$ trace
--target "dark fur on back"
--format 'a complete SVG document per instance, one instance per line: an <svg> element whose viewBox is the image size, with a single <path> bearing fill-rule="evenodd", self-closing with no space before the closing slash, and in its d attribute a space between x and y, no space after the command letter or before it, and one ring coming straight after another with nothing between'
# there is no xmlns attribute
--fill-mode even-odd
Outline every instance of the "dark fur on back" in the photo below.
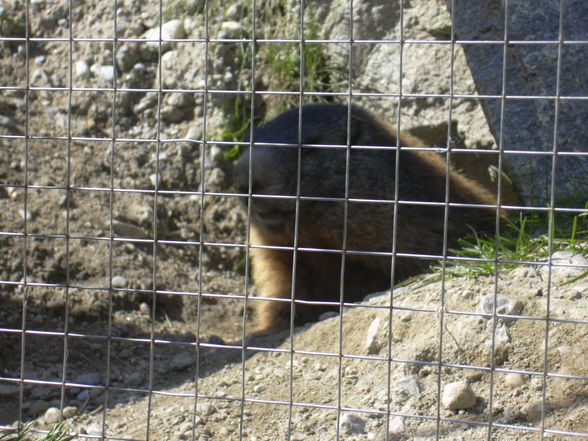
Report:
<svg viewBox="0 0 588 441"><path fill-rule="evenodd" d="M395 177L398 143L395 129L359 107L351 106L351 121L348 125L348 107L341 105L307 105L302 108L301 140L299 137L299 109L291 109L254 131L253 142L267 145L254 145L252 152L247 147L235 167L234 182L239 193L249 193L250 172L253 195L283 195L291 198L273 198L251 197L251 244L258 245L294 246L297 181L300 173L300 195L304 197L327 198L345 198L347 156L349 152L348 197L367 201L348 201L344 290L345 302L359 300L368 293L389 288L391 284L391 257L359 252L393 252L394 211ZM446 164L434 151L401 150L399 154L399 174L396 253L408 254L443 255L444 205L410 204L416 202L444 203L446 199ZM343 249L344 201L301 199L299 205L297 247L313 249L297 251L295 299L317 301L336 301L340 300L341 254L331 251ZM253 248L253 277L263 298L291 299L293 252L284 250ZM450 207L447 228L448 247L454 246L457 239L474 231L492 232L496 220L495 208ZM449 176L449 202L495 205L495 196L475 183L452 170ZM258 324L261 332L283 326L289 322L290 303L281 301L258 301ZM396 257L393 279L399 281L426 270L433 261L414 257ZM298 323L316 319L326 307L298 302L295 311ZM399 146L424 146L421 141L401 132ZM388 146L393 148L374 149L345 148L348 143L348 126L350 146ZM300 147L298 143L327 145L332 147ZM296 146L278 146L274 144L292 144Z"/></svg>

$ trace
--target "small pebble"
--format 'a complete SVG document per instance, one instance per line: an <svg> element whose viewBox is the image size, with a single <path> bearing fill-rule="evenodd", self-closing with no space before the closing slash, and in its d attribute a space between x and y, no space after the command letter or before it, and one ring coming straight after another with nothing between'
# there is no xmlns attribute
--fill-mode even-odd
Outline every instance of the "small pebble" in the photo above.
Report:
<svg viewBox="0 0 588 441"><path fill-rule="evenodd" d="M74 406L68 406L63 409L63 417L67 419L75 416L79 413L77 408Z"/></svg>
<svg viewBox="0 0 588 441"><path fill-rule="evenodd" d="M142 302L139 306L139 310L142 314L149 315L150 315L150 308L148 304L144 302Z"/></svg>
<svg viewBox="0 0 588 441"><path fill-rule="evenodd" d="M525 383L525 378L522 374L518 373L509 373L504 376L504 383L508 386L515 388L520 386Z"/></svg>
<svg viewBox="0 0 588 441"><path fill-rule="evenodd" d="M361 434L365 433L365 426L366 422L364 418L354 413L344 412L340 418L340 427L341 431L345 433L350 435L357 434Z"/></svg>
<svg viewBox="0 0 588 441"><path fill-rule="evenodd" d="M365 343L365 347L368 354L374 354L378 353L381 348L380 340L378 337L378 332L380 325L380 318L376 317L372 322L369 327L367 333Z"/></svg>
<svg viewBox="0 0 588 441"><path fill-rule="evenodd" d="M127 285L127 279L122 276L114 276L112 279L112 287L115 288L125 288Z"/></svg>

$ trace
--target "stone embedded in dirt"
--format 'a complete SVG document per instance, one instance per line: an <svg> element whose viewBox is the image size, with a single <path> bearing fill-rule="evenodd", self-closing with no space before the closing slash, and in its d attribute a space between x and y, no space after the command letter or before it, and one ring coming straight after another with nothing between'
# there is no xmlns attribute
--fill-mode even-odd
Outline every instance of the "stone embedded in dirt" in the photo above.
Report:
<svg viewBox="0 0 588 441"><path fill-rule="evenodd" d="M339 424L340 426L340 430L344 433L351 435L357 434L361 434L365 433L365 428L366 420L362 417L356 414L348 412L345 412L341 415Z"/></svg>
<svg viewBox="0 0 588 441"><path fill-rule="evenodd" d="M458 381L445 385L441 400L443 407L450 410L469 409L475 406L477 399L475 394L468 383L464 381Z"/></svg>
<svg viewBox="0 0 588 441"><path fill-rule="evenodd" d="M522 311L523 306L521 302L517 300L514 300L500 294L496 294L496 314L517 315ZM479 312L486 314L493 315L494 311L495 294L488 294L483 297L479 304ZM492 317L485 317L489 319ZM506 321L508 319L502 319Z"/></svg>
<svg viewBox="0 0 588 441"><path fill-rule="evenodd" d="M223 32L224 31L227 38L239 38L242 30L242 26L240 22L236 21L226 21L221 24L221 28Z"/></svg>
<svg viewBox="0 0 588 441"><path fill-rule="evenodd" d="M80 78L84 78L89 76L90 74L90 68L88 64L85 60L79 60L75 62L74 67L74 73L75 77Z"/></svg>
<svg viewBox="0 0 588 441"><path fill-rule="evenodd" d="M187 352L183 352L176 355L171 361L169 365L171 369L178 370L182 370L194 364L193 356Z"/></svg>
<svg viewBox="0 0 588 441"><path fill-rule="evenodd" d="M186 33L183 20L172 20L161 25L161 40L178 39L186 38ZM148 43L149 47L158 48L160 35L160 27L156 26L145 33L144 38L148 40L155 40L155 41ZM162 43L162 50L165 51L172 47L170 43Z"/></svg>
<svg viewBox="0 0 588 441"><path fill-rule="evenodd" d="M113 81L115 74L115 66L111 65L92 65L90 69L93 74L98 77L106 81Z"/></svg>
<svg viewBox="0 0 588 441"><path fill-rule="evenodd" d="M541 266L541 272L547 272L551 269L552 274L561 277L571 277L579 275L582 272L588 270L588 259L581 254L559 251L552 254L551 261L552 266L548 265ZM566 265L564 266L557 266L559 265Z"/></svg>
<svg viewBox="0 0 588 441"><path fill-rule="evenodd" d="M102 383L103 381L103 377L101 374L97 373L85 373L87 374L82 374L77 376L74 381L75 383L87 385L98 385Z"/></svg>
<svg viewBox="0 0 588 441"><path fill-rule="evenodd" d="M518 373L510 373L504 376L504 383L508 386L515 388L520 386L525 383L525 378L522 374Z"/></svg>
<svg viewBox="0 0 588 441"><path fill-rule="evenodd" d="M495 332L494 344L496 347L505 345L507 343L511 341L509 333L508 335L508 330L505 324L502 323L496 327ZM492 339L489 337L488 344L492 345Z"/></svg>
<svg viewBox="0 0 588 441"><path fill-rule="evenodd" d="M114 233L118 237L133 238L140 239L144 239L149 237L147 233L141 228L137 226L130 223L117 220L113 220L112 224Z"/></svg>
<svg viewBox="0 0 588 441"><path fill-rule="evenodd" d="M400 416L395 416L390 419L388 431L390 436L394 436L401 433L405 430L404 418Z"/></svg>
<svg viewBox="0 0 588 441"><path fill-rule="evenodd" d="M59 422L61 418L61 412L59 408L55 407L50 407L50 408L46 410L42 420L46 423L44 424L50 425L55 424Z"/></svg>
<svg viewBox="0 0 588 441"><path fill-rule="evenodd" d="M216 412L216 409L214 405L210 403L203 402L199 402L197 406L197 414L203 416L209 416Z"/></svg>
<svg viewBox="0 0 588 441"><path fill-rule="evenodd" d="M575 300L583 298L588 298L588 283L583 283L574 287L573 287L569 294L568 298L571 300Z"/></svg>
<svg viewBox="0 0 588 441"><path fill-rule="evenodd" d="M521 408L521 413L529 422L537 421L541 418L543 406L543 401L538 401L536 402L532 402L527 404ZM546 413L550 404L546 403L545 408Z"/></svg>
<svg viewBox="0 0 588 441"><path fill-rule="evenodd" d="M365 343L365 347L368 354L374 354L378 353L381 348L380 340L378 337L378 332L380 325L381 320L377 316L372 322L369 327L367 333Z"/></svg>
<svg viewBox="0 0 588 441"><path fill-rule="evenodd" d="M114 276L112 279L112 287L115 288L123 288L127 287L127 281L125 277L121 276Z"/></svg>
<svg viewBox="0 0 588 441"><path fill-rule="evenodd" d="M413 377L406 377L401 379L397 382L397 386L401 389L409 393L410 395L417 396L421 393L421 387L417 380Z"/></svg>
<svg viewBox="0 0 588 441"><path fill-rule="evenodd" d="M63 417L67 419L75 416L79 414L77 407L73 406L68 406L63 409Z"/></svg>

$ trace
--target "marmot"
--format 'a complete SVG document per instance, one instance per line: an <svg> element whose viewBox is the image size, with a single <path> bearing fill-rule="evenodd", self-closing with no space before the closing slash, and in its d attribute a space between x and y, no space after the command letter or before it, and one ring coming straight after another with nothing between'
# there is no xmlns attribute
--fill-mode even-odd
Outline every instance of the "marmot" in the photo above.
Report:
<svg viewBox="0 0 588 441"><path fill-rule="evenodd" d="M344 302L358 301L371 292L389 289L392 283L392 262L397 138L395 129L357 106L351 106L351 120L348 125L348 105L313 104L289 110L253 131L253 151L246 147L234 169L234 185L239 193L248 194L251 172L251 244L277 248L252 248L252 276L261 297L280 300L255 300L257 332L261 334L290 324L291 288L295 287L295 319L298 324L314 320L327 309L337 309L340 301L346 182L347 143L349 130L348 198L343 286ZM416 256L398 256L395 260L394 283L425 271L434 261L416 255L443 255L444 203L446 199L446 162L433 151L400 150L396 245L396 252ZM475 231L494 232L496 207L450 206L447 227L448 247L454 246L457 239ZM496 206L496 197L474 182L452 170L449 175L449 202ZM406 133L400 133L399 146L426 147L420 140ZM296 247L296 267L292 267L294 251L278 247ZM296 195L299 190L300 197L296 224ZM384 148L363 149L355 146L379 146ZM248 198L241 197L243 204L247 208ZM298 146L278 146L274 144L296 144ZM299 114L302 118L299 137ZM295 285L291 281L295 271Z"/></svg>

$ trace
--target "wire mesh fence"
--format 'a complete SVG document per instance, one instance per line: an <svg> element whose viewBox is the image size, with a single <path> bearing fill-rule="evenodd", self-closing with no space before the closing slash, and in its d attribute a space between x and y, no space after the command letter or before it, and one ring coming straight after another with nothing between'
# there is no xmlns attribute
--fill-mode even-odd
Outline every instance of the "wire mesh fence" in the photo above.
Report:
<svg viewBox="0 0 588 441"><path fill-rule="evenodd" d="M368 0L323 1L245 1L95 2L8 1L0 11L1 70L0 95L0 244L0 428L8 439L41 439L59 423L75 439L136 440L169 439L383 439L588 439L588 247L585 114L588 92L582 79L582 62L588 60L587 9L581 2L463 4L460 0L422 4Z"/></svg>

